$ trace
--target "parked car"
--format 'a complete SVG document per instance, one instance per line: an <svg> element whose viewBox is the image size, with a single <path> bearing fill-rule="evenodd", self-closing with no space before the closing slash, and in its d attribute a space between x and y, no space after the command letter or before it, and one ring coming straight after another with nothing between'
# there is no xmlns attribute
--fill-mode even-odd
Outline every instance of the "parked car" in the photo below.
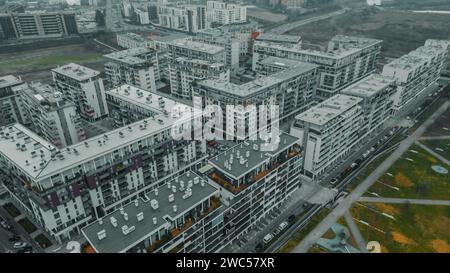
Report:
<svg viewBox="0 0 450 273"><path fill-rule="evenodd" d="M291 215L288 217L288 221L292 223L293 222L295 221L296 217L295 215ZM307 204L308 203L304 203L303 205Z"/></svg>
<svg viewBox="0 0 450 273"><path fill-rule="evenodd" d="M263 244L262 243L258 243L255 248L256 253L257 252L260 252L262 250L263 246Z"/></svg>
<svg viewBox="0 0 450 273"><path fill-rule="evenodd" d="M17 242L21 240L21 237L17 235L15 235L11 237L7 240L10 242Z"/></svg>
<svg viewBox="0 0 450 273"><path fill-rule="evenodd" d="M280 232L280 231L278 227L274 229L272 233L273 236L277 236Z"/></svg>
<svg viewBox="0 0 450 273"><path fill-rule="evenodd" d="M338 179L336 178L332 178L330 182L331 185L335 185L338 181Z"/></svg>
<svg viewBox="0 0 450 273"><path fill-rule="evenodd" d="M22 249L28 246L29 245L25 242L18 242L14 244L13 247L15 249Z"/></svg>
<svg viewBox="0 0 450 273"><path fill-rule="evenodd" d="M270 233L266 235L265 235L263 239L264 244L266 244L270 243L270 241L275 237Z"/></svg>
<svg viewBox="0 0 450 273"><path fill-rule="evenodd" d="M281 223L280 224L278 227L279 230L282 231L288 226L288 222L285 221Z"/></svg>
<svg viewBox="0 0 450 273"><path fill-rule="evenodd" d="M34 253L33 248L30 246L26 246L23 248L18 250L17 253Z"/></svg>

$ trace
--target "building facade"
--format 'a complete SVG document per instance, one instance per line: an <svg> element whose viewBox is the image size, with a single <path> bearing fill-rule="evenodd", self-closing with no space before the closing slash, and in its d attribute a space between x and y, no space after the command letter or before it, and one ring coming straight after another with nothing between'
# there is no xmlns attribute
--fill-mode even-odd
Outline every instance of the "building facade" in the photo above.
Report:
<svg viewBox="0 0 450 273"><path fill-rule="evenodd" d="M253 69L255 69L256 63L269 56L291 59L314 64L319 65L319 80L316 99L320 101L327 99L340 92L340 90L372 73L376 68L377 60L381 50L381 40L336 35L329 43L327 51L323 51L304 49L299 45L285 44L263 41L255 41L253 48Z"/></svg>
<svg viewBox="0 0 450 273"><path fill-rule="evenodd" d="M363 111L361 106L362 98L339 94L320 103L297 116L294 124L291 130L291 135L298 137L304 150L304 159L303 170L305 175L313 179L317 178L321 175L329 168L333 166L348 154L352 147L357 144L360 137L359 133L363 119Z"/></svg>
<svg viewBox="0 0 450 273"><path fill-rule="evenodd" d="M0 35L7 39L26 39L49 38L54 38L78 34L78 29L74 13L66 12L40 12L36 13L16 13L0 14Z"/></svg>
<svg viewBox="0 0 450 273"><path fill-rule="evenodd" d="M62 92L64 97L76 104L75 105L82 118L93 121L108 116L108 109L106 104L105 91L103 80L100 75L100 72L74 63L69 64L52 69L53 80L60 92Z"/></svg>
<svg viewBox="0 0 450 273"><path fill-rule="evenodd" d="M14 203L24 209L27 214L59 242L67 240L80 233L80 229L96 219L108 214L140 197L171 180L177 174L195 166L203 159L206 151L206 145L204 141L173 140L171 132L174 125L184 126L177 115L160 114L152 118L146 119L86 140L80 143L60 149L19 124L0 128L0 168L7 178L3 183ZM185 106L177 113L192 112L192 108Z"/></svg>
<svg viewBox="0 0 450 273"><path fill-rule="evenodd" d="M143 47L139 47L111 53L103 56L108 60L104 65L107 80L110 86L115 87L125 84L130 84L149 91L156 91L156 85L155 81L160 79L160 75L158 57L158 53L153 49Z"/></svg>
<svg viewBox="0 0 450 273"><path fill-rule="evenodd" d="M10 124L18 122L24 124L25 122L25 114L23 108L22 101L19 93L15 92L13 89L13 87L23 84L23 81L19 78L12 75L8 75L6 76L0 77L0 126L4 126Z"/></svg>
<svg viewBox="0 0 450 273"><path fill-rule="evenodd" d="M207 20L212 23L215 23L221 25L225 25L243 23L247 22L247 8L244 6L216 1L207 1Z"/></svg>
<svg viewBox="0 0 450 273"><path fill-rule="evenodd" d="M429 40L421 47L391 62L383 67L382 75L395 78L397 89L393 98L394 102L394 111L398 112L425 95L425 91L431 86L436 84L446 61L448 54L449 41Z"/></svg>
<svg viewBox="0 0 450 273"><path fill-rule="evenodd" d="M77 143L86 139L86 135L82 126L79 114L77 113L75 104L70 101L63 98L63 94L48 85L37 83L32 83L31 85L25 84L15 87L15 91L20 94L22 100L27 122L25 124L35 132L46 139L56 147L61 148Z"/></svg>

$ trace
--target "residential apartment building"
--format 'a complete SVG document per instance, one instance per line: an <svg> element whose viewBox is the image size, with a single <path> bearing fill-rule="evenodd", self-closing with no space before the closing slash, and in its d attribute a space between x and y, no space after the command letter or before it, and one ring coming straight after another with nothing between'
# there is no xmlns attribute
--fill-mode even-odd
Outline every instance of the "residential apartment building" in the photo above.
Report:
<svg viewBox="0 0 450 273"><path fill-rule="evenodd" d="M69 64L52 69L53 80L60 92L62 92L64 97L76 104L78 113L85 119L91 121L100 119L108 115L108 109L106 103L104 83L99 71L94 70L74 63Z"/></svg>
<svg viewBox="0 0 450 273"><path fill-rule="evenodd" d="M172 96L192 101L193 87L200 81L206 79L219 79L223 81L229 81L229 69L222 63L217 63L196 59L190 59L182 57L177 57L170 65L170 71L171 75L170 82L171 92Z"/></svg>
<svg viewBox="0 0 450 273"><path fill-rule="evenodd" d="M279 106L279 121L283 122L303 111L309 108L313 102L317 84L317 66L312 64L304 63L299 62L297 65L274 74L260 77L252 81L241 84L237 84L230 82L217 79L209 79L201 81L194 87L194 107L202 109L209 105L218 105L222 109L223 117L222 122L227 130L239 139L244 139L252 134L249 127L250 124L259 124L259 118L254 113L253 106L257 109L261 106Z"/></svg>
<svg viewBox="0 0 450 273"><path fill-rule="evenodd" d="M170 181L181 172L186 171L197 166L205 158L206 146L205 141L174 140L171 133L174 126L182 126L191 119L180 119L178 115L194 112L190 106L180 107L177 113L159 115L126 126L60 149L18 123L0 129L0 169L9 179L3 182L14 204L23 208L27 215L59 242L70 239L80 233L81 228L139 198Z"/></svg>
<svg viewBox="0 0 450 273"><path fill-rule="evenodd" d="M169 5L165 6L158 6L158 13L159 25L163 27L183 31L190 33L197 33L197 32L208 28L208 23L206 17L206 6L196 5Z"/></svg>
<svg viewBox="0 0 450 273"><path fill-rule="evenodd" d="M333 166L347 155L353 146L357 144L360 138L359 134L364 116L364 114L361 106L362 98L355 97L341 94L337 94L302 113L297 116L294 124L291 130L291 135L298 137L304 150L304 162L303 166L304 174L313 179L317 178L321 175L328 169Z"/></svg>
<svg viewBox="0 0 450 273"><path fill-rule="evenodd" d="M170 113L175 108L181 104L174 100L149 91L125 84L116 88L106 91L106 96L108 107L110 110L110 116L115 120L115 127L121 127L147 118L154 117L160 114Z"/></svg>
<svg viewBox="0 0 450 273"><path fill-rule="evenodd" d="M32 13L14 13L0 14L0 38L7 39L25 39L48 38L54 38L78 34L78 30L74 12L34 12Z"/></svg>
<svg viewBox="0 0 450 273"><path fill-rule="evenodd" d="M216 196L219 189L212 186L193 171L188 171L176 177L165 185L161 186L108 215L83 228L82 232L97 253L120 253L124 252L139 253L186 253L190 252L197 253L214 252L221 248L224 229L224 218L221 212L223 207Z"/></svg>
<svg viewBox="0 0 450 273"><path fill-rule="evenodd" d="M391 77L383 76L379 74L372 74L360 81L342 90L341 94L357 97L362 99L360 104L363 111L363 119L361 124L361 128L359 133L361 137L371 133L377 129L382 127L388 119L392 116L393 106L393 98L392 98L396 91L395 80Z"/></svg>
<svg viewBox="0 0 450 273"><path fill-rule="evenodd" d="M124 33L118 34L116 35L117 45L125 49L138 48L138 47L153 48L154 46L152 40L147 39L141 35L135 34L137 33L127 32L128 33Z"/></svg>
<svg viewBox="0 0 450 273"><path fill-rule="evenodd" d="M260 225L259 221L265 217L274 210L280 207L293 192L301 186L300 175L303 158L300 143L298 138L283 133L277 137L276 145L272 146L261 140L244 141L220 154L209 159L207 165L202 170L210 183L219 189L219 198L226 208L223 213L225 227L221 241L225 244L229 244L256 226Z"/></svg>
<svg viewBox="0 0 450 273"><path fill-rule="evenodd" d="M232 24L243 23L247 21L247 8L244 6L216 1L207 1L207 20L212 23L220 25L227 25Z"/></svg>
<svg viewBox="0 0 450 273"><path fill-rule="evenodd" d="M23 108L21 99L20 94L14 91L13 87L23 84L23 82L20 77L16 77L12 75L8 75L6 76L0 77L0 126L4 126L9 124L18 122L24 124L25 120L25 114Z"/></svg>
<svg viewBox="0 0 450 273"><path fill-rule="evenodd" d="M450 41L429 40L424 45L409 53L387 64L383 68L382 75L395 78L397 87L397 90L393 98L394 102L394 110L396 113L425 95L429 87L437 83L447 58Z"/></svg>
<svg viewBox="0 0 450 273"><path fill-rule="evenodd" d="M269 56L291 59L314 64L319 65L319 80L316 99L320 101L327 99L340 92L342 89L372 73L376 68L377 60L381 50L381 40L337 35L329 43L327 51L322 51L307 49L303 49L299 44L291 44L262 41L255 41L253 48L253 69L255 69L257 62Z"/></svg>
<svg viewBox="0 0 450 273"><path fill-rule="evenodd" d="M43 137L53 145L60 148L75 144L86 139L86 135L81 123L80 117L76 110L75 104L64 98L62 93L50 86L37 82L39 83L23 84L13 88L15 92L19 93L21 97L26 118L25 125L30 128L39 135Z"/></svg>
<svg viewBox="0 0 450 273"><path fill-rule="evenodd" d="M141 25L146 25L150 24L149 14L147 9L143 9L138 8L134 9L135 15L135 19L136 23L140 24Z"/></svg>
<svg viewBox="0 0 450 273"><path fill-rule="evenodd" d="M180 57L184 57L190 59L195 59L213 62L218 62L225 63L226 59L226 53L224 48L219 46L212 45L200 42L194 41L190 38L182 38L171 41L167 44L169 64L173 62L176 58Z"/></svg>
<svg viewBox="0 0 450 273"><path fill-rule="evenodd" d="M270 42L274 42L280 44L284 44L291 45L289 44L301 46L301 42L302 42L301 36L295 35L278 34L266 33L260 33L256 38L257 41Z"/></svg>
<svg viewBox="0 0 450 273"><path fill-rule="evenodd" d="M110 86L115 87L125 84L130 84L149 91L156 91L156 86L155 81L160 79L160 74L158 60L158 53L153 49L142 47L137 48L133 48L104 55L107 60L104 65L106 78Z"/></svg>

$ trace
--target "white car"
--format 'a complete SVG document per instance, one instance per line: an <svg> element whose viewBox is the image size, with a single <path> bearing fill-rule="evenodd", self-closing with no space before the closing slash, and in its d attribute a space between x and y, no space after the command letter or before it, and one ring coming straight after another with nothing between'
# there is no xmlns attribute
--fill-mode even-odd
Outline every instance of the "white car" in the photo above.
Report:
<svg viewBox="0 0 450 273"><path fill-rule="evenodd" d="M18 242L14 244L13 247L15 249L21 249L26 247L27 246L29 245L25 242Z"/></svg>
<svg viewBox="0 0 450 273"><path fill-rule="evenodd" d="M268 244L274 237L270 232L269 234L265 235L263 239L264 244Z"/></svg>
<svg viewBox="0 0 450 273"><path fill-rule="evenodd" d="M278 228L281 232L283 230L288 226L288 222L285 221L281 223L280 224Z"/></svg>

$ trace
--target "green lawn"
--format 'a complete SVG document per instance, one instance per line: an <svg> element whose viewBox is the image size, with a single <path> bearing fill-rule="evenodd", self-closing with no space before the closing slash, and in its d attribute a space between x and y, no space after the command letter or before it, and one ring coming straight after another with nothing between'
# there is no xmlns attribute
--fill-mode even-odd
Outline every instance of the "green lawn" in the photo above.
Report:
<svg viewBox="0 0 450 273"><path fill-rule="evenodd" d="M330 211L329 209L324 208L315 216L300 230L296 232L293 236L280 250L280 252L284 253L288 253L292 251L303 239L306 236L327 216Z"/></svg>
<svg viewBox="0 0 450 273"><path fill-rule="evenodd" d="M39 67L54 66L61 65L73 62L77 63L81 63L96 62L102 60L102 54L91 54L93 55L79 56L75 55L55 56L47 56L40 58L36 58L29 60L13 60L0 63L0 70L8 70L15 69L20 70L25 68L29 70L30 67Z"/></svg>
<svg viewBox="0 0 450 273"><path fill-rule="evenodd" d="M434 165L438 165L447 166L427 152L416 145L412 145L389 169L384 175L379 178L380 183L376 182L368 191L374 192L383 197L413 198L442 199L446 200L450 199L450 175L439 174L430 169ZM398 191L388 186L399 187ZM367 193L366 196L373 196ZM406 160L411 158L413 161ZM388 175L389 172L392 176ZM417 153L412 152L417 151Z"/></svg>
<svg viewBox="0 0 450 273"><path fill-rule="evenodd" d="M28 234L30 234L38 229L36 227L28 218L24 218L18 221L18 222L25 230Z"/></svg>
<svg viewBox="0 0 450 273"><path fill-rule="evenodd" d="M421 140L420 142L422 143L431 149L438 154L442 156L448 160L450 160L450 139L440 139L442 140L436 139L432 139L434 140ZM441 150L439 150L435 149L437 148Z"/></svg>
<svg viewBox="0 0 450 273"><path fill-rule="evenodd" d="M20 210L11 203L8 203L3 206L3 207L13 218L19 216L21 214Z"/></svg>
<svg viewBox="0 0 450 273"><path fill-rule="evenodd" d="M362 235L366 242L373 241L377 241L380 243L382 252L407 253L416 252L437 253L450 253L450 217L450 206L433 206L402 204L363 203L364 207L355 202L350 210L354 218L367 222L370 226L357 222ZM394 216L395 220L388 218L377 212L385 213Z"/></svg>
<svg viewBox="0 0 450 273"><path fill-rule="evenodd" d="M41 234L37 236L33 239L44 249L47 248L52 245L51 241L43 234Z"/></svg>

